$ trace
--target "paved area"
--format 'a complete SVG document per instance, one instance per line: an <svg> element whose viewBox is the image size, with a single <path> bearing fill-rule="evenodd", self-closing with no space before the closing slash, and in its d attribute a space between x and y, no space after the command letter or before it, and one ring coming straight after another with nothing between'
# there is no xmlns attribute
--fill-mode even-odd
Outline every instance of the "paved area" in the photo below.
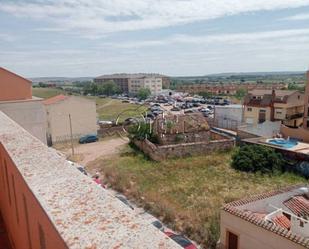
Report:
<svg viewBox="0 0 309 249"><path fill-rule="evenodd" d="M122 138L118 137L120 138L114 138L97 142L93 143L83 144L76 145L74 149L75 150L75 154L80 155L77 159L77 163L81 164L81 165L85 166L90 162L97 159L98 158L104 156L109 157L118 153L129 141L127 138ZM72 155L71 154L71 149L67 149L65 152L66 156Z"/></svg>

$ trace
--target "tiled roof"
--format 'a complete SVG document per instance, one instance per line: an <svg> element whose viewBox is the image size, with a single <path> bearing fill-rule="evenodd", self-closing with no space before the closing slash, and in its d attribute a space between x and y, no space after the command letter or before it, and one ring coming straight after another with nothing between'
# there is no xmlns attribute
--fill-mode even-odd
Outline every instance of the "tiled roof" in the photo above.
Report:
<svg viewBox="0 0 309 249"><path fill-rule="evenodd" d="M303 196L295 196L291 198L283 203L286 207L290 209L295 215L302 217L308 217L309 215L309 200Z"/></svg>
<svg viewBox="0 0 309 249"><path fill-rule="evenodd" d="M292 186L275 191L264 193L226 204L223 208L223 210L242 219L247 221L255 225L263 228L269 231L284 237L292 241L305 247L305 248L309 248L309 239L293 233L287 229L278 225L274 223L269 222L251 212L244 210L240 209L239 207L256 201L261 200L280 194L299 188L305 185L295 185L297 186Z"/></svg>
<svg viewBox="0 0 309 249"><path fill-rule="evenodd" d="M69 96L62 95L58 95L47 99L43 101L43 104L47 105L54 104L61 101L65 100L69 98Z"/></svg>
<svg viewBox="0 0 309 249"><path fill-rule="evenodd" d="M251 90L247 93L254 95L262 96L263 95L270 95L272 94L272 90L270 89L255 89ZM291 95L295 93L295 92L299 92L296 90L275 90L275 95L278 96L282 97Z"/></svg>
<svg viewBox="0 0 309 249"><path fill-rule="evenodd" d="M167 76L155 73L140 73L132 74L120 73L122 74L118 74L102 75L95 78L96 79L122 79L133 78L150 77L169 77Z"/></svg>
<svg viewBox="0 0 309 249"><path fill-rule="evenodd" d="M283 227L289 230L291 226L291 223L289 219L284 215L277 215L279 216L275 216L272 220L276 225Z"/></svg>

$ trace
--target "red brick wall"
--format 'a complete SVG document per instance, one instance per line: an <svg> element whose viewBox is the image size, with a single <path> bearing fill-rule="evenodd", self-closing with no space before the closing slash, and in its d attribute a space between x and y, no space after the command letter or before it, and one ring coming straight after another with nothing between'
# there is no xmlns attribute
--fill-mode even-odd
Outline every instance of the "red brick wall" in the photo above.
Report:
<svg viewBox="0 0 309 249"><path fill-rule="evenodd" d="M32 97L32 87L31 82L30 82L23 78L2 68L0 68L0 101L20 100L31 99Z"/></svg>
<svg viewBox="0 0 309 249"><path fill-rule="evenodd" d="M29 189L19 171L10 158L1 143L0 146L0 210L13 248L18 249L65 249L67 247L62 238L57 231L34 195ZM31 173L29 172L29 178Z"/></svg>

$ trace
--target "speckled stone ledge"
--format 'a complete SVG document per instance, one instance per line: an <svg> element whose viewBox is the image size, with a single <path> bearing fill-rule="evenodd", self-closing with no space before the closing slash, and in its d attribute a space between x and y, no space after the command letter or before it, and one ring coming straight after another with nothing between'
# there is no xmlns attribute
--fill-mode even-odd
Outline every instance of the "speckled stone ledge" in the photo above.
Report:
<svg viewBox="0 0 309 249"><path fill-rule="evenodd" d="M55 150L44 145L0 111L0 141L24 178L29 187L36 197L59 233L69 248L73 249L78 248L149 248L153 249L158 248L162 249L167 248L180 248L177 244L166 236L152 225L145 222L140 218L135 216L134 212L128 208L121 202L95 183L88 177L82 174L74 168Z"/></svg>

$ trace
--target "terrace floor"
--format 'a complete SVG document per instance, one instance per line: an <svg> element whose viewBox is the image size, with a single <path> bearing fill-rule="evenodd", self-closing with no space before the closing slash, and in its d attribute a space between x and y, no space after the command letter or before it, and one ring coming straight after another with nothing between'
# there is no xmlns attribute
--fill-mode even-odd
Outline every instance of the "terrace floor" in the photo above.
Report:
<svg viewBox="0 0 309 249"><path fill-rule="evenodd" d="M10 245L6 230L1 216L0 217L0 249L12 249L11 245Z"/></svg>

